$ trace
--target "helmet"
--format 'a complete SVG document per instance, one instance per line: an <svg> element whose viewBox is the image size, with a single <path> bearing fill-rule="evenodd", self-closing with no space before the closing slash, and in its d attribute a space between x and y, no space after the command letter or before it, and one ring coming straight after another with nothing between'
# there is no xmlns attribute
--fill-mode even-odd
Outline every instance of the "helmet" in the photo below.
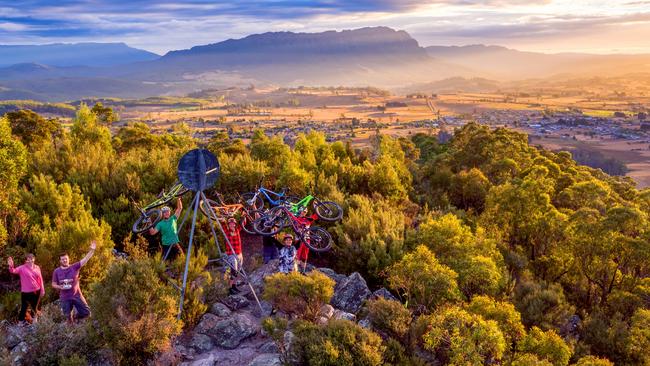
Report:
<svg viewBox="0 0 650 366"><path fill-rule="evenodd" d="M171 210L172 209L168 206L163 206L161 209L162 212L170 212Z"/></svg>

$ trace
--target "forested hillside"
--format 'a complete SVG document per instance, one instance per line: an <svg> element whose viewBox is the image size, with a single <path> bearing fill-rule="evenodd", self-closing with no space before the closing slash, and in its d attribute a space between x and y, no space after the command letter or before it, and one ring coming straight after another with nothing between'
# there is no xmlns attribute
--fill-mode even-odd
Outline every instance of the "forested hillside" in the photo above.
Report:
<svg viewBox="0 0 650 366"><path fill-rule="evenodd" d="M350 321L331 321L324 325L316 324L308 306L288 322L271 318L264 326L270 331L291 327L295 333L293 363L345 364L440 365L650 365L650 190L638 191L632 181L576 164L568 152L554 153L529 146L525 134L470 123L457 131L451 141L440 145L435 136L421 134L399 139L376 135L368 148L356 149L344 142L327 143L323 134L301 135L292 147L257 130L249 145L219 133L206 146L218 156L222 172L215 190L224 194L252 191L263 176L267 187L288 187L299 197L313 190L322 198L340 203L346 211L342 221L329 229L335 239L334 249L319 259L339 273L360 272L372 290L385 286L401 300L372 300L357 315L369 317L372 326L366 329ZM119 364L142 364L163 357L182 330L191 328L219 294L219 276L203 266L216 252L204 217L196 241L200 249L190 276L192 285L181 321L176 321L176 293L165 281L159 258L146 254L151 237L133 236L130 230L137 214L131 201L148 202L176 180L176 163L185 152L200 145L184 125L167 134L152 134L146 124L134 123L112 134L101 117L82 104L70 129L32 113L13 113L0 119L0 251L3 263L10 254L21 263L25 253L33 252L48 285L60 252L67 250L71 258L83 258L92 239L97 239L97 251L82 271L82 287L93 310L93 320L70 330L56 321L55 292L47 285L44 313L30 342L32 364L94 364L107 359ZM2 274L1 319L17 318L18 285L4 269ZM273 280L315 289L308 281L331 287L316 275L295 275ZM112 248L129 253L129 260L114 258ZM283 294L264 293L267 299L281 298ZM273 288L283 292L282 282Z"/></svg>

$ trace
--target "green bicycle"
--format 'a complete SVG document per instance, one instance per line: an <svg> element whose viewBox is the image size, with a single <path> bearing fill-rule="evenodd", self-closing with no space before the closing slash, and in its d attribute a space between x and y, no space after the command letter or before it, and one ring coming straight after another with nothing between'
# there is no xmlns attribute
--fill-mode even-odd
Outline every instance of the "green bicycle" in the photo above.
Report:
<svg viewBox="0 0 650 366"><path fill-rule="evenodd" d="M160 221L162 214L161 210L158 207L162 206L170 202L173 198L181 196L190 191L179 182L176 182L172 188L168 191L163 190L155 201L143 207L139 207L134 201L135 208L140 212L140 216L133 225L132 230L135 233L141 233L151 228Z"/></svg>
<svg viewBox="0 0 650 366"><path fill-rule="evenodd" d="M330 201L322 201L310 194L299 201L295 203L289 202L289 211L293 214L297 216L303 215L311 204L319 219L328 222L334 222L340 220L343 215L343 209L337 203Z"/></svg>

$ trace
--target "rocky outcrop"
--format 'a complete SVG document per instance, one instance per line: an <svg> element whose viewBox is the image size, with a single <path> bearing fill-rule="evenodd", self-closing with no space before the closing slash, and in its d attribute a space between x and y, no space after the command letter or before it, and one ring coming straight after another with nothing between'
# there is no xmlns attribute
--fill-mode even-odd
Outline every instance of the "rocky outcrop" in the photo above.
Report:
<svg viewBox="0 0 650 366"><path fill-rule="evenodd" d="M196 328L196 332L210 337L215 345L223 348L232 349L237 347L243 340L256 334L259 330L259 325L248 316L244 314L235 314L226 318L220 318L213 314L208 313L204 315L200 323Z"/></svg>
<svg viewBox="0 0 650 366"><path fill-rule="evenodd" d="M349 276L339 281L335 287L334 295L330 301L331 305L346 312L356 314L361 308L365 300L372 295L364 278L359 273L355 272Z"/></svg>

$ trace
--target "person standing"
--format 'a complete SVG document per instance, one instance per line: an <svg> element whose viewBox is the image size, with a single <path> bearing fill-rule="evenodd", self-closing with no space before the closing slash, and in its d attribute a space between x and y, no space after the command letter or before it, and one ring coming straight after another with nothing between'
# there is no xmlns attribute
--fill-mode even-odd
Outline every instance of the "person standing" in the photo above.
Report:
<svg viewBox="0 0 650 366"><path fill-rule="evenodd" d="M180 196L177 199L175 214L171 215L171 209L167 206L162 207L161 211L162 213L162 219L153 227L149 229L149 235L156 235L159 231L161 234L162 252L163 258L168 251L170 260L173 260L178 254L183 252L178 235L177 221L182 211L182 202Z"/></svg>
<svg viewBox="0 0 650 366"><path fill-rule="evenodd" d="M279 271L283 273L287 273L294 272L296 269L295 258L296 260L296 249L293 245L293 236L290 234L285 234L283 238L282 247L279 253Z"/></svg>
<svg viewBox="0 0 650 366"><path fill-rule="evenodd" d="M279 254L279 249L282 245L275 236L263 236L262 245L263 243L263 264L267 264L270 260L277 259ZM274 226L272 230L277 230L278 226Z"/></svg>
<svg viewBox="0 0 650 366"><path fill-rule="evenodd" d="M237 274L241 269L243 265L242 245L240 231L241 233L241 227L234 218L230 217L225 224L221 224L227 239L225 243L225 252L228 258L226 258L230 272L230 276L229 280L230 286L229 292L231 295L239 292L235 285L235 281Z"/></svg>
<svg viewBox="0 0 650 366"><path fill-rule="evenodd" d="M14 268L14 262L12 257L8 257L7 261L10 273L18 275L20 279L21 289L21 307L19 315L19 322L25 322L28 308L31 308L31 316L32 322L36 322L40 300L44 296L45 292L41 271L39 266L35 264L35 256L28 252L24 264Z"/></svg>
<svg viewBox="0 0 650 366"><path fill-rule="evenodd" d="M60 266L54 270L52 277L52 287L60 291L60 302L62 311L68 322L73 323L72 311L73 307L77 312L77 319L81 320L91 315L90 309L80 289L79 282L79 274L81 267L83 267L93 255L96 248L96 242L94 239L90 244L90 249L86 256L79 261L71 265L69 263L70 261L68 253L62 253L60 256Z"/></svg>

